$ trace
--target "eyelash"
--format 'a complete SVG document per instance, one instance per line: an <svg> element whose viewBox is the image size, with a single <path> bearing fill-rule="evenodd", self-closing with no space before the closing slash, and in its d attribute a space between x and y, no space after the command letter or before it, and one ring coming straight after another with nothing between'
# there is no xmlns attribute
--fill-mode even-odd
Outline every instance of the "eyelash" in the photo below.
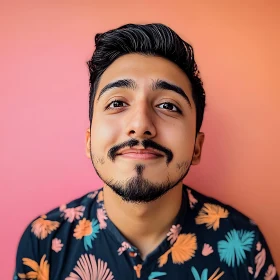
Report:
<svg viewBox="0 0 280 280"><path fill-rule="evenodd" d="M125 103L124 101L118 100L116 99L114 100L105 107L105 110L114 110L118 108L119 108L121 107L110 108L110 105L115 102L120 102ZM164 102L159 105L166 104L170 104L174 106L175 108L176 106L177 111L168 110L167 108L167 110L171 112L179 113L181 114L182 112L177 106L170 102Z"/></svg>

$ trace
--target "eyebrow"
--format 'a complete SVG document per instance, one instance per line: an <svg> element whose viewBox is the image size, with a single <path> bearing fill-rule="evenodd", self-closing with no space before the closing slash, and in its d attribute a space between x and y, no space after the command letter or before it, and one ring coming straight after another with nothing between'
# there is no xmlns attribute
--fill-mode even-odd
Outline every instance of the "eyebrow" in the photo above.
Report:
<svg viewBox="0 0 280 280"><path fill-rule="evenodd" d="M178 94L184 98L187 102L191 109L192 107L190 101L188 97L182 88L169 82L160 79L156 79L158 80L153 81L151 89L154 91L161 89L164 90L169 90L174 92ZM116 81L115 81L108 84L101 90L99 95L97 99L97 101L100 99L103 94L113 88L124 88L131 89L135 90L137 88L137 84L134 80L130 79L121 79Z"/></svg>

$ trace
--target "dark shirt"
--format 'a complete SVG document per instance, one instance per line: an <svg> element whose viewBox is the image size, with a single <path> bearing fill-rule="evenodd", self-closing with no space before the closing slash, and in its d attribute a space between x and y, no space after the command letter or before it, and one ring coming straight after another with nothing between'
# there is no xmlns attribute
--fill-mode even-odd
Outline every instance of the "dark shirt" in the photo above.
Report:
<svg viewBox="0 0 280 280"><path fill-rule="evenodd" d="M148 255L144 261L141 258L138 249L129 243L107 216L103 201L103 189L88 194L39 217L30 224L21 238L18 249L16 263L15 279L59 280L63 279L70 280L78 279L89 280L124 280L129 279L162 280L193 279L191 280L244 279L279 279L267 244L257 225L251 220L233 208L214 199L201 194L184 185L182 205L174 223L166 237L158 247Z"/></svg>

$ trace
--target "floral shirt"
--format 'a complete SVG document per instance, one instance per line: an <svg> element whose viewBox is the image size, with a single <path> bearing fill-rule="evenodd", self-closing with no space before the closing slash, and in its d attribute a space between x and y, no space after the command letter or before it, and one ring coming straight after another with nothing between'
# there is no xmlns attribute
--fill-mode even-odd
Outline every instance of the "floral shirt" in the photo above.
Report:
<svg viewBox="0 0 280 280"><path fill-rule="evenodd" d="M140 257L138 249L129 243L107 216L103 201L103 190L101 189L88 194L35 219L28 227L21 238L18 249L14 279L61 280L127 280L137 279L154 280L186 279L196 280L239 279L255 279L274 280L279 279L268 247L264 238L257 225L251 220L233 208L214 199L201 194L184 185L182 205L174 223L166 237L158 247L148 255L144 261Z"/></svg>

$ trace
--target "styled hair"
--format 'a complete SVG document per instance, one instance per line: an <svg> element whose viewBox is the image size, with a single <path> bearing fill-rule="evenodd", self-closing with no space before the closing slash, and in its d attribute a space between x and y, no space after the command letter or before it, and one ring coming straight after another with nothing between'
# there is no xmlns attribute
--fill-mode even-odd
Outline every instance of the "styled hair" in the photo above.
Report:
<svg viewBox="0 0 280 280"><path fill-rule="evenodd" d="M104 71L118 58L126 54L135 53L146 55L159 56L167 59L179 66L187 76L190 81L192 88L192 97L194 101L196 109L196 134L200 131L203 119L205 106L205 93L196 63L194 59L194 52L192 46L180 38L172 29L165 25L161 24L148 24L144 25L132 24L127 24L115 29L110 30L106 32L96 34L95 39L95 44L96 48L91 58L87 63L90 76L89 82L90 86L89 99L89 117L91 125L93 114L93 108L96 91L99 83L100 78Z"/></svg>

